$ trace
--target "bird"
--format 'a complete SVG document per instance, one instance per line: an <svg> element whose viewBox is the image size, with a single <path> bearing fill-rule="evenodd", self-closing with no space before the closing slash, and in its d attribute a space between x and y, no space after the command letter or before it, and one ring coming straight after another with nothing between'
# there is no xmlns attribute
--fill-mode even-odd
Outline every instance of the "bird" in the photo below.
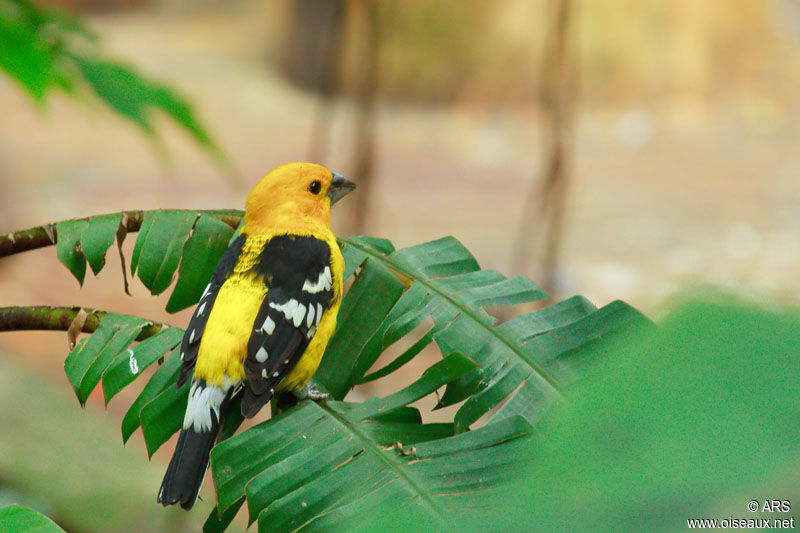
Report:
<svg viewBox="0 0 800 533"><path fill-rule="evenodd" d="M181 343L181 368L176 382L179 389L191 378L185 416L175 449L156 499L165 506L177 503L187 511L194 505L205 476L210 454L234 393L243 388L241 411L246 418L253 417L277 392L292 392L300 398L323 399L327 396L311 381L335 327L342 296L344 259L330 226L331 206L354 189L355 183L319 164L296 162L277 167L258 182L246 198L244 221L239 234L223 254L191 317Z"/></svg>

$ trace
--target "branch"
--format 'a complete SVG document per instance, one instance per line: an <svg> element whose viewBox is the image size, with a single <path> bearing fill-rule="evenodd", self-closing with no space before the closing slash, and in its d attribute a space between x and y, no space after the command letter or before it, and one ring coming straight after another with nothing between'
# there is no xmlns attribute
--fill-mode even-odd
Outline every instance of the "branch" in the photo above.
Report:
<svg viewBox="0 0 800 533"><path fill-rule="evenodd" d="M80 331L86 333L93 333L97 328L102 318L106 315L107 311L78 307L26 306L13 306L11 307L0 307L0 332L7 331L39 330L68 331L82 309L86 316ZM152 321L148 326L144 327L136 340L140 341L153 336L165 328L170 326Z"/></svg>
<svg viewBox="0 0 800 533"><path fill-rule="evenodd" d="M24 230L0 236L0 258L11 255L56 244L57 240L56 223L51 223ZM236 230L244 212L234 210L202 210L196 212L208 214L215 217ZM141 226L143 219L150 211L124 211L123 221L127 232L137 232ZM85 217L79 220L87 220L93 217Z"/></svg>

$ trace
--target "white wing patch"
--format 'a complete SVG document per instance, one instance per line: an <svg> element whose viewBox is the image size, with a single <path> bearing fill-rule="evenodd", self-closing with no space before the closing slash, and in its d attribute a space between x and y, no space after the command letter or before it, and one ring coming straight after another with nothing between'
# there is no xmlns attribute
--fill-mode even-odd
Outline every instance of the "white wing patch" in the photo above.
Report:
<svg viewBox="0 0 800 533"><path fill-rule="evenodd" d="M262 347L260 347L255 356L258 362L262 363L266 362L268 358L268 354L267 350Z"/></svg>
<svg viewBox="0 0 800 533"><path fill-rule="evenodd" d="M296 299L290 299L289 301L283 304L277 304L273 302L269 303L270 307L279 311L283 313L288 321L294 321L294 315L299 304Z"/></svg>
<svg viewBox="0 0 800 533"><path fill-rule="evenodd" d="M201 300L205 298L209 293L211 288L211 283L209 283L206 287L201 297Z"/></svg>
<svg viewBox="0 0 800 533"><path fill-rule="evenodd" d="M221 388L211 384L205 384L196 380L192 383L189 394L185 416L183 424L183 429L188 429L191 427L198 433L211 431L212 425L212 418L211 413L214 412L218 421L220 407L229 389L235 385L226 377Z"/></svg>
<svg viewBox="0 0 800 533"><path fill-rule="evenodd" d="M306 307L302 304L298 304L292 319L295 327L299 327L303 321L305 316Z"/></svg>
<svg viewBox="0 0 800 533"><path fill-rule="evenodd" d="M283 304L277 304L274 302L270 302L270 307L283 313L288 321L293 323L298 328L303 321L306 313L306 306L300 303L295 299L290 299L289 301ZM272 327L274 328L274 322Z"/></svg>
<svg viewBox="0 0 800 533"><path fill-rule="evenodd" d="M322 273L320 273L318 279L314 281L306 279L302 288L303 291L311 294L315 294L326 290L330 290L332 285L332 278L330 269L327 265Z"/></svg>
<svg viewBox="0 0 800 533"><path fill-rule="evenodd" d="M260 331L267 334L267 335L271 335L274 331L276 325L274 321L268 316L267 316L262 325Z"/></svg>
<svg viewBox="0 0 800 533"><path fill-rule="evenodd" d="M309 305L309 307L307 317L307 327L310 328L314 319L315 313L315 308L313 305Z"/></svg>

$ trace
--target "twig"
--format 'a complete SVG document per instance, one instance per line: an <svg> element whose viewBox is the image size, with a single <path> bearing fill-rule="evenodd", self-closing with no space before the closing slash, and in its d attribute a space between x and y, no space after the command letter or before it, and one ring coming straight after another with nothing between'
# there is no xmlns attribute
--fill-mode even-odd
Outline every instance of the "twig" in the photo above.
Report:
<svg viewBox="0 0 800 533"><path fill-rule="evenodd" d="M0 332L7 331L39 330L62 331L69 331L77 316L82 312L87 315L80 330L85 333L93 333L99 325L102 318L106 315L108 311L95 310L78 306L74 307L30 306L14 306L10 307L0 307ZM140 341L153 336L165 328L170 326L160 323L152 322L143 328L136 340Z"/></svg>
<svg viewBox="0 0 800 533"><path fill-rule="evenodd" d="M19 253L52 245L57 243L57 236L56 223L52 223L0 236L0 258ZM235 229L243 216L243 212L234 210L203 210L198 212L213 216ZM123 220L127 232L136 232L140 229L143 219L150 211L140 211L123 211ZM86 220L93 217L85 217L79 220Z"/></svg>

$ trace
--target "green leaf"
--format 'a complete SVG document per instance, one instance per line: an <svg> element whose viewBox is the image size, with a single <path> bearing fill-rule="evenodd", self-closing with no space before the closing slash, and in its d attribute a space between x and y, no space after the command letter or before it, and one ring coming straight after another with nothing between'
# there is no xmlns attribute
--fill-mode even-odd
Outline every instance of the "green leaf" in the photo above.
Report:
<svg viewBox="0 0 800 533"><path fill-rule="evenodd" d="M56 533L65 531L47 517L31 509L19 505L13 504L0 509L0 531L32 533Z"/></svg>
<svg viewBox="0 0 800 533"><path fill-rule="evenodd" d="M481 368L476 368L448 385L444 393L433 409L437 409L456 404L468 398L482 389L486 385L484 372Z"/></svg>
<svg viewBox="0 0 800 533"><path fill-rule="evenodd" d="M563 383L570 383L581 377L585 370L590 368L593 361L582 349L604 338L616 335L627 335L638 329L646 329L651 326L651 322L635 309L620 301L616 301L580 319L546 333L538 333L531 337L531 328L522 324L523 318L518 322L510 322L501 326L507 335L523 339L525 351L539 363L545 366L549 372ZM494 419L521 414L534 424L538 420L542 410L530 410L540 401L537 392L533 390L533 384L527 381L515 393L513 397L494 414ZM470 398L462 408L467 418L474 407L485 402L484 394L490 395L493 385L490 386ZM548 315L563 323L570 314L570 306L566 305L559 310L548 311ZM575 307L579 307L587 303L573 298ZM497 396L502 395L502 383L499 383ZM457 426L460 414L456 414Z"/></svg>
<svg viewBox="0 0 800 533"><path fill-rule="evenodd" d="M307 400L281 415L217 445L212 451L212 462L219 509L224 511L246 494L252 520L271 502L276 502L285 497L296 503L301 493L309 508L292 517L285 527L289 529L301 519L305 520L331 503L327 498L338 487L338 498L349 498L370 485L343 490L342 485L349 478L341 468L351 461L359 471L367 471L371 475L387 475L398 483L403 493L422 500L426 509L438 516L441 512L433 496L406 475L390 453L382 448L402 440L405 445L452 435L453 424L419 424L380 420L380 415L394 413L474 368L474 363L457 354L444 359L432 367L416 382L385 398L373 399L352 408L338 402L328 402L323 406ZM278 520L271 525L278 531L283 528ZM311 504L313 499L317 499L321 508Z"/></svg>
<svg viewBox="0 0 800 533"><path fill-rule="evenodd" d="M226 440L213 448L211 454L211 465L221 465L213 468L213 477L217 495L217 506L220 511L224 512L244 496L244 488L248 481L261 471L263 465L269 464L268 457L256 452L259 447L266 450L272 449L274 454L284 446L290 450L307 440L310 429L318 422L325 420L325 413L318 411L313 402L301 402L298 406L286 411L280 415ZM257 448L251 448L254 444Z"/></svg>
<svg viewBox="0 0 800 533"><path fill-rule="evenodd" d="M169 386L153 399L144 405L140 412L140 422L148 453L152 457L153 453L176 432L180 430L183 422L190 388L191 380L187 381L180 390L173 386Z"/></svg>
<svg viewBox="0 0 800 533"><path fill-rule="evenodd" d="M500 329L494 327L494 319L484 311L483 307L515 304L547 297L545 293L526 278L507 279L497 272L480 270L473 256L454 238L445 238L408 248L397 250L386 256L367 245L344 239L344 244L385 265L400 277L410 281L410 286L389 315L378 326L372 325L376 335L363 351L361 370L373 363L381 352L417 326L429 315L434 319L434 327L427 335L386 367L370 374L364 381L380 377L401 366L422 350L432 338L443 353L462 353L484 366L479 379L473 378L456 386L445 398L447 402L459 401L500 377L502 372L505 376L504 387L505 395L486 396L486 402L472 405L472 411L462 413L457 427L460 432L466 430L472 422L500 402L526 379L537 394L548 399L543 403L528 402L527 406L532 420L546 403L560 397L557 383L539 363L524 352L521 341L503 334Z"/></svg>
<svg viewBox="0 0 800 533"><path fill-rule="evenodd" d="M422 417L420 411L414 407L405 406L370 417L371 419L386 422L396 422L407 423L422 424Z"/></svg>
<svg viewBox="0 0 800 533"><path fill-rule="evenodd" d="M93 335L87 340L78 344L70 353L65 360L64 368L68 378L73 387L82 406L101 379L103 373L119 354L128 347L141 332L142 328L151 323L137 317L107 313L102 319L99 326Z"/></svg>
<svg viewBox="0 0 800 533"><path fill-rule="evenodd" d="M334 398L342 399L360 376L353 374L357 359L362 349L402 293L404 286L388 269L372 259L367 259L355 281L348 292L348 296L342 304L339 315L337 331L331 339L315 379L325 386Z"/></svg>
<svg viewBox="0 0 800 533"><path fill-rule="evenodd" d="M130 120L150 137L155 137L153 121L156 112L164 113L187 132L220 163L227 167L231 164L215 144L186 101L167 86L146 78L131 68L101 56L97 37L76 19L63 14L56 10L38 6L31 2L19 0L5 0L0 7L0 67L19 83L34 100L40 103L53 88L60 88L69 94L75 93L74 88L80 81L89 86L102 101L120 115Z"/></svg>
<svg viewBox="0 0 800 533"><path fill-rule="evenodd" d="M81 250L88 262L96 276L104 266L106 253L109 248L114 242L116 234L122 219L122 213L114 213L116 214L103 215L92 217L89 221L88 227L82 230L80 237Z"/></svg>
<svg viewBox="0 0 800 533"><path fill-rule="evenodd" d="M507 503L498 506L494 515L499 530L517 530L535 522L543 530L583 531L596 529L598 524L610 531L675 531L687 528L687 518L790 518L786 513L751 513L745 505L750 500L782 499L795 501L797 461L800 456L800 400L796 389L800 379L800 314L774 305L769 308L721 297L684 302L658 326L604 338L579 350L589 359L600 362L570 392L570 402L550 414L527 448L530 459L516 486L506 494ZM548 506L535 505L544 500Z"/></svg>
<svg viewBox="0 0 800 533"><path fill-rule="evenodd" d="M19 19L9 18L7 12L0 13L0 67L22 85L31 97L39 101L43 99L48 89L56 83L58 77L54 65L54 59L48 48L36 34L36 28Z"/></svg>
<svg viewBox="0 0 800 533"><path fill-rule="evenodd" d="M348 413L348 417L373 418L387 412L391 412L415 401L433 392L440 387L474 370L477 366L474 362L460 354L451 354L429 368L423 373L422 377L407 387L384 398L373 398L365 401L359 406Z"/></svg>
<svg viewBox="0 0 800 533"><path fill-rule="evenodd" d="M433 328L415 342L412 346L407 349L391 362L382 368L363 377L357 383L361 384L381 378L392 373L410 361L417 355L427 346L432 342L435 331Z"/></svg>
<svg viewBox="0 0 800 533"><path fill-rule="evenodd" d="M133 433L140 425L140 413L143 407L158 396L160 393L169 387L175 388L175 383L180 370L181 363L180 356L180 346L177 346L165 360L163 364L158 368L124 416L122 423L122 428L123 443L127 441Z"/></svg>
<svg viewBox="0 0 800 533"><path fill-rule="evenodd" d="M244 497L235 504L228 508L225 512L220 515L215 507L212 510L203 526L203 533L221 533L226 530L237 514L244 502Z"/></svg>
<svg viewBox="0 0 800 533"><path fill-rule="evenodd" d="M69 269L82 286L85 277L86 269L86 260L80 248L80 239L82 232L88 227L89 222L85 220L70 220L56 223L57 245L57 255L60 261Z"/></svg>
<svg viewBox="0 0 800 533"><path fill-rule="evenodd" d="M372 422L365 420L361 426L365 434L370 436L375 442L383 446L391 446L400 443L405 446L452 436L454 432L454 423L431 423L427 424L417 423L404 423L379 420Z"/></svg>
<svg viewBox="0 0 800 533"><path fill-rule="evenodd" d="M179 264L184 246L190 235L194 223L198 217L197 212L164 210L152 212L146 215L134 248L131 264L131 270L132 274L138 270L138 276L154 296L166 290L172 282L174 274Z"/></svg>
<svg viewBox="0 0 800 533"><path fill-rule="evenodd" d="M275 457L270 466L247 484L246 491L251 518L258 512L259 530L290 531L304 524L307 529L347 530L362 523L360 518L374 509L394 508L402 501L405 513L421 516L442 528L451 508L480 504L492 484L508 483L521 455L513 452L520 447L519 437L526 436L516 428L500 428L505 432L499 436L493 431L486 437L481 433L463 443L449 443L451 437L429 442L426 457L420 455L422 444L404 448L404 456L397 447L385 449L372 445L368 428L378 423L372 422L352 425L347 419L341 419L346 431L328 431L319 446ZM446 441L453 452L439 451L436 443Z"/></svg>
<svg viewBox="0 0 800 533"><path fill-rule="evenodd" d="M343 276L343 280L349 279L355 271L369 256L362 248L362 247L383 255L389 254L395 250L393 245L389 240L376 238L367 236L353 236L346 240L338 240L345 260L345 270Z"/></svg>
<svg viewBox="0 0 800 533"><path fill-rule="evenodd" d="M229 226L211 215L200 214L195 223L191 236L186 242L183 249L178 280L165 309L169 312L177 312L198 302L215 269L217 264L227 247L233 231Z"/></svg>
<svg viewBox="0 0 800 533"><path fill-rule="evenodd" d="M118 392L131 383L147 368L154 362L178 346L183 336L183 330L176 328L167 328L127 350L121 351L104 372L102 376L103 391L106 405Z"/></svg>
<svg viewBox="0 0 800 533"><path fill-rule="evenodd" d="M199 143L219 158L224 159L223 155L215 145L206 131L202 126L189 105L180 97L166 86L146 79L129 66L88 54L73 52L70 57L99 98L121 115L129 119L149 135L154 135L154 129L151 123L153 111L157 110L166 114L185 129Z"/></svg>

